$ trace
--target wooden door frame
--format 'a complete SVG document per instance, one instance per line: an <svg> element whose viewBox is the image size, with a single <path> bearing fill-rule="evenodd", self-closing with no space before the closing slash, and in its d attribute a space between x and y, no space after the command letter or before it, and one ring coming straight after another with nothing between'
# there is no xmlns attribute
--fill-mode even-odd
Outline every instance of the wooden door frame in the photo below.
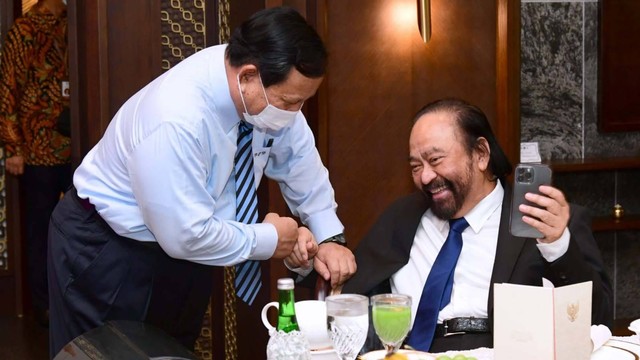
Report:
<svg viewBox="0 0 640 360"><path fill-rule="evenodd" d="M496 122L494 131L498 141L512 164L519 162L520 150L520 54L521 47L520 42L520 29L521 7L520 0L497 0L497 34L496 65L497 69L496 94Z"/></svg>

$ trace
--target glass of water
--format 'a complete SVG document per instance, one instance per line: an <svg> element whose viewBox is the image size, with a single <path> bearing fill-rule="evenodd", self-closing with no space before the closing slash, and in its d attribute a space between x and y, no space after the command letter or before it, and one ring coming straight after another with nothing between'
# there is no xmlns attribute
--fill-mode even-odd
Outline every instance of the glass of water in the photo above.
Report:
<svg viewBox="0 0 640 360"><path fill-rule="evenodd" d="M335 350L342 360L351 360L355 359L365 342L367 336L369 323L369 298L365 296L354 294L340 294L326 297L325 301L327 310L327 325L330 336L334 345Z"/></svg>

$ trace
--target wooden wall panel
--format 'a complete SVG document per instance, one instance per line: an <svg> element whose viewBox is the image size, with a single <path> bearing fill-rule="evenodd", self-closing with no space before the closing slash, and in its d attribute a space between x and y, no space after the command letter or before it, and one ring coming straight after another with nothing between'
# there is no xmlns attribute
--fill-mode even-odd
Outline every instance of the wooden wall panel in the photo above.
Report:
<svg viewBox="0 0 640 360"><path fill-rule="evenodd" d="M161 73L160 12L160 0L141 2L97 0L84 0L82 1L70 1L68 8L70 52L70 74L72 98L72 149L73 163L77 166L83 157L101 137L112 117L125 100L143 86Z"/></svg>
<svg viewBox="0 0 640 360"><path fill-rule="evenodd" d="M601 22L600 35L602 39L600 46L600 80L599 85L600 103L599 130L603 132L621 132L640 131L640 110L637 105L640 101L640 41L640 2L636 0L603 0L601 6Z"/></svg>
<svg viewBox="0 0 640 360"><path fill-rule="evenodd" d="M407 158L407 141L414 107L412 97L413 90L412 39L419 39L415 16L415 1L409 0L380 1L352 0L352 1L326 1L326 39L330 55L328 74L326 80L326 120L326 126L321 126L322 132L318 135L326 145L326 160L335 189L339 215L346 227L346 235L351 247L355 246L384 207L399 195L411 190Z"/></svg>
<svg viewBox="0 0 640 360"><path fill-rule="evenodd" d="M107 51L108 49L109 112L112 117L126 100L136 92L162 73L161 64L161 47L160 14L161 8L159 0L138 2L134 1L107 1L108 35Z"/></svg>
<svg viewBox="0 0 640 360"><path fill-rule="evenodd" d="M495 0L483 0L470 2L463 0L449 0L447 1L432 1L432 37L430 42L423 46L415 45L414 62L415 74L414 78L416 110L428 102L444 97L453 96L462 98L480 107L491 121L496 119L496 39L497 9Z"/></svg>
<svg viewBox="0 0 640 360"><path fill-rule="evenodd" d="M106 77L108 73L101 68L105 62L106 55L102 55L100 51L106 41L106 20L104 9L97 6L106 4L97 0L76 2L70 0L68 7L69 65L71 89L72 137L72 162L75 168L80 163L83 157L100 138L110 119L107 104L107 82Z"/></svg>

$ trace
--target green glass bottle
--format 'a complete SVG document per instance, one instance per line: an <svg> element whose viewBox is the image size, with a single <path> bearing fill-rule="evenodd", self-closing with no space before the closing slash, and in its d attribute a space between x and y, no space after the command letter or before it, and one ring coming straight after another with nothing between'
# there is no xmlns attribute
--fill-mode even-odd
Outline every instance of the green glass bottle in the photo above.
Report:
<svg viewBox="0 0 640 360"><path fill-rule="evenodd" d="M279 310L278 315L277 330L287 333L297 330L298 331L300 330L298 324L295 311L294 286L294 281L290 278L282 278L277 280L277 287L279 295Z"/></svg>

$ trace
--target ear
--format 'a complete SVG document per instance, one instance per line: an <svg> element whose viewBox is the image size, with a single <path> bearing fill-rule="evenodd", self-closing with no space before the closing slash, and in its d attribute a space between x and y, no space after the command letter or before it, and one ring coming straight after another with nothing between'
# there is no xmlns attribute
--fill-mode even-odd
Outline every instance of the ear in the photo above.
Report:
<svg viewBox="0 0 640 360"><path fill-rule="evenodd" d="M485 137L480 137L476 141L475 153L476 155L478 169L484 172L487 170L490 158L490 147L488 142Z"/></svg>
<svg viewBox="0 0 640 360"><path fill-rule="evenodd" d="M240 67L238 71L240 82L247 82L252 81L254 77L258 77L260 75L256 66L252 64L245 64Z"/></svg>

